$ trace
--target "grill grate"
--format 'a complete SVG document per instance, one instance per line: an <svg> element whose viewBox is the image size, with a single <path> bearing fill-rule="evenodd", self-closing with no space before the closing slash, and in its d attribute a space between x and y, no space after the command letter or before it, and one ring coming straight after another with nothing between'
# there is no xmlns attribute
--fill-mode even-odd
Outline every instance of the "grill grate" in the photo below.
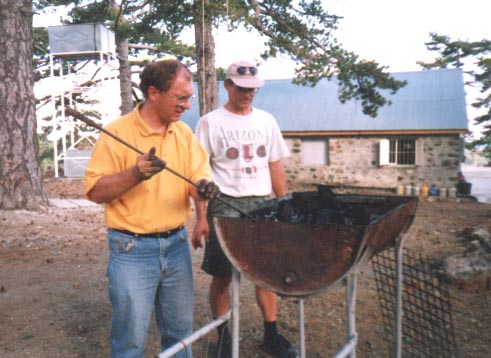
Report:
<svg viewBox="0 0 491 358"><path fill-rule="evenodd" d="M402 296L402 356L406 357L431 358L458 358L459 356L455 338L449 292L446 286L422 255L403 249L402 254L403 279ZM385 333L389 344L390 356L395 356L396 338L396 307L397 267L396 248L391 248L380 253L373 258L372 263L380 304Z"/></svg>

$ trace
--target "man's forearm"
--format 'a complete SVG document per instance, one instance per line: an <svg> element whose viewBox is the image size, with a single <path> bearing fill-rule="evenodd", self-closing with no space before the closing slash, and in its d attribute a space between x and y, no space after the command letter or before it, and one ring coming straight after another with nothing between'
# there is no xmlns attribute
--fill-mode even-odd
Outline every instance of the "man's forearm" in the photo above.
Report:
<svg viewBox="0 0 491 358"><path fill-rule="evenodd" d="M108 203L116 199L135 186L143 180L137 176L134 166L117 174L105 176L100 178L92 189L88 192L88 199L97 203Z"/></svg>
<svg viewBox="0 0 491 358"><path fill-rule="evenodd" d="M198 200L195 199L194 202L195 202L196 216L197 220L206 219L206 205L207 205L206 201Z"/></svg>
<svg viewBox="0 0 491 358"><path fill-rule="evenodd" d="M284 196L287 192L286 175L284 168L280 161L279 161L269 163L269 167L273 191L276 197Z"/></svg>

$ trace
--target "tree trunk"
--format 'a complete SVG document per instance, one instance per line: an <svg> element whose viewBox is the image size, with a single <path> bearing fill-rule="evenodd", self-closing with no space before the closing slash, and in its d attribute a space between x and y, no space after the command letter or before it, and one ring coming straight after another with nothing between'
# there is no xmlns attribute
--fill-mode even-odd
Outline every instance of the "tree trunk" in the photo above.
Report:
<svg viewBox="0 0 491 358"><path fill-rule="evenodd" d="M0 154L0 209L26 209L33 210L47 204L47 200L42 188L42 177L39 159L39 151L36 122L35 99L33 90L34 74L32 65L33 51L32 26L32 0L0 0Z"/></svg>
<svg viewBox="0 0 491 358"><path fill-rule="evenodd" d="M212 26L210 18L203 17L203 6L207 7L209 0L195 1L194 5L195 7L195 32L196 54L197 66L198 88L200 111L201 116L219 107L218 85L215 67L215 55L214 51L215 47L214 40L212 33Z"/></svg>
<svg viewBox="0 0 491 358"><path fill-rule="evenodd" d="M134 103L132 95L131 67L129 63L128 56L128 42L127 38L121 38L120 39L118 35L117 46L117 51L119 62L120 89L121 101L121 116L132 111L134 107Z"/></svg>

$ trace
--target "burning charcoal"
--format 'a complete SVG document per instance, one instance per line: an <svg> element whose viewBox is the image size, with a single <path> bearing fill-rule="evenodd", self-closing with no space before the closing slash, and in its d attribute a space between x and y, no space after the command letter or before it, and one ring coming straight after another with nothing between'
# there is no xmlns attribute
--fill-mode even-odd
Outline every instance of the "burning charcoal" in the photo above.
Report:
<svg viewBox="0 0 491 358"><path fill-rule="evenodd" d="M321 225L325 225L330 224L334 222L334 214L332 210L327 208L325 208L320 210L316 213L315 222L315 223Z"/></svg>
<svg viewBox="0 0 491 358"><path fill-rule="evenodd" d="M318 210L321 206L321 204L317 192L311 191L313 192L307 192L293 193L292 198L292 202L297 212L305 213L306 212L313 212Z"/></svg>
<svg viewBox="0 0 491 358"><path fill-rule="evenodd" d="M337 198L335 194L329 186L323 185L319 185L318 188L318 194L322 203L323 206L325 206L338 209L342 209L343 205L343 202Z"/></svg>
<svg viewBox="0 0 491 358"><path fill-rule="evenodd" d="M344 224L349 225L368 225L370 222L370 216L363 207L353 205L349 206L346 206L343 212L343 220Z"/></svg>
<svg viewBox="0 0 491 358"><path fill-rule="evenodd" d="M364 207L354 203L348 204L335 197L329 187L319 187L319 191L315 191L295 193L289 199L273 200L267 202L258 207L252 214L256 218L272 221L278 221L295 224L299 223L321 225L337 224L344 225L368 225L373 219L373 213L369 214Z"/></svg>
<svg viewBox="0 0 491 358"><path fill-rule="evenodd" d="M328 186L323 185L319 185L318 188L318 193L323 203L329 203L327 204L333 203L337 200L334 193L330 187Z"/></svg>
<svg viewBox="0 0 491 358"><path fill-rule="evenodd" d="M291 200L284 200L279 203L278 218L280 221L285 222L291 222L294 218L296 216L296 212Z"/></svg>
<svg viewBox="0 0 491 358"><path fill-rule="evenodd" d="M258 218L267 219L275 217L277 214L277 209L273 207L267 207L259 209L258 209L253 212L253 215Z"/></svg>

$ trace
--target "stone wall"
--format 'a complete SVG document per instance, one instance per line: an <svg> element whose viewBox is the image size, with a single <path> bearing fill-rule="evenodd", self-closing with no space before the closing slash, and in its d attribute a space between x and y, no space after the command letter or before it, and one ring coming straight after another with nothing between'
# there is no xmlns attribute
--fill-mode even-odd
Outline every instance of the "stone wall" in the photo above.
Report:
<svg viewBox="0 0 491 358"><path fill-rule="evenodd" d="M284 137L291 152L291 157L284 161L288 179L294 181L312 183L329 183L364 187L387 188L394 189L401 185L426 186L435 185L440 188L454 187L457 180L457 175L463 156L463 142L458 134L455 135L440 135L419 137L418 140L423 146L421 162L413 166L379 166L379 141L388 137L367 136L347 137L329 137L329 165L302 165L302 139L298 137Z"/></svg>

